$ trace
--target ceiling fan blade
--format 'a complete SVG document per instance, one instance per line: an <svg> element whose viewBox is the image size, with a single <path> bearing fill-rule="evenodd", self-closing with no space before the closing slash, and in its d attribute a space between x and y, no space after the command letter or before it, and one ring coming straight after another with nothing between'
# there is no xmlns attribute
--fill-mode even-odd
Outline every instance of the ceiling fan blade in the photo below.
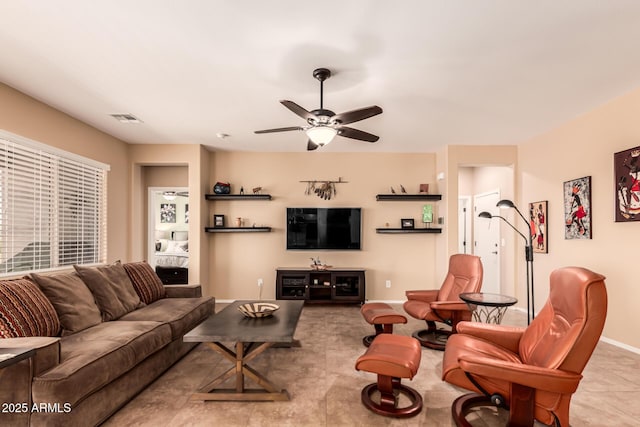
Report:
<svg viewBox="0 0 640 427"><path fill-rule="evenodd" d="M369 118L382 113L383 111L381 107L377 106L372 106L339 114L332 116L331 121L340 124L347 124L355 122Z"/></svg>
<svg viewBox="0 0 640 427"><path fill-rule="evenodd" d="M294 126L296 127L287 127L270 129L254 131L254 133L259 134L268 133L281 132L299 130L304 130L304 128L299 126Z"/></svg>
<svg viewBox="0 0 640 427"><path fill-rule="evenodd" d="M379 137L375 135L356 129L347 127L338 127L338 135L344 137L359 140L370 142L377 142L379 139Z"/></svg>
<svg viewBox="0 0 640 427"><path fill-rule="evenodd" d="M309 151L315 150L320 146L309 139L308 141L307 148L308 152Z"/></svg>
<svg viewBox="0 0 640 427"><path fill-rule="evenodd" d="M280 100L281 104L288 108L291 111L297 115L308 121L310 119L316 119L315 115L297 104L291 101L285 100Z"/></svg>

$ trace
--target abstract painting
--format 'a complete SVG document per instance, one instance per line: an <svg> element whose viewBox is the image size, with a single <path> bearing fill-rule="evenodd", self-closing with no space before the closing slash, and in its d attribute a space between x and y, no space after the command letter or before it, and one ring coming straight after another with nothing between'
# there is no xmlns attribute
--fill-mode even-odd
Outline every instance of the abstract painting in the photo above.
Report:
<svg viewBox="0 0 640 427"><path fill-rule="evenodd" d="M592 233L591 193L591 176L580 178L564 182L564 203L565 225L565 239L592 239Z"/></svg>
<svg viewBox="0 0 640 427"><path fill-rule="evenodd" d="M640 221L640 146L620 152L614 154L615 194L616 194L615 207L615 222L621 222Z"/></svg>
<svg viewBox="0 0 640 427"><path fill-rule="evenodd" d="M543 253L548 253L547 220L547 213L548 201L537 201L529 204L530 224L530 229L534 252Z"/></svg>
<svg viewBox="0 0 640 427"><path fill-rule="evenodd" d="M176 204L162 203L160 206L160 223L176 223Z"/></svg>

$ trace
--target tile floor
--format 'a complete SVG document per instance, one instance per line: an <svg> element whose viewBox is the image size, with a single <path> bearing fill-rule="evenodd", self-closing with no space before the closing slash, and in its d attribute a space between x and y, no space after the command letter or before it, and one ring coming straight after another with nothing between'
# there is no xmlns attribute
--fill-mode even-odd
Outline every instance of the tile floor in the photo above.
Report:
<svg viewBox="0 0 640 427"><path fill-rule="evenodd" d="M374 374L354 371L355 361L365 350L361 342L362 336L372 333L373 328L360 317L359 306L325 306L309 305L304 308L295 336L301 343L300 348L273 348L261 355L251 364L271 380L289 391L291 402L212 402L190 401L190 394L212 377L228 369L231 364L203 344L196 348L106 422L105 426L392 426L453 426L449 408L454 399L465 392L440 380L442 352L423 349L419 374L411 381L402 381L423 393L424 409L417 417L401 420L382 417L369 412L360 402L360 390L375 379ZM600 342L586 369L579 389L572 399L571 426L639 426L640 412L640 355ZM477 414L470 415L469 420L475 426L504 426L505 412L483 409ZM505 317L503 324L525 324L525 314L511 309ZM410 318L409 324L397 326L394 332L407 335L425 324ZM399 304L393 307L402 310Z"/></svg>

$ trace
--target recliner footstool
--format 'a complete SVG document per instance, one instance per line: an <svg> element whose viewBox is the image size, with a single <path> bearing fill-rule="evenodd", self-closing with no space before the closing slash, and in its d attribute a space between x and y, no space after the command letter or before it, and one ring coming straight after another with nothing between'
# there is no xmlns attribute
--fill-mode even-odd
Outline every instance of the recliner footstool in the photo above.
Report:
<svg viewBox="0 0 640 427"><path fill-rule="evenodd" d="M372 342L367 350L356 362L356 370L370 372L377 374L377 382L368 385L361 391L361 401L367 408L376 414L399 418L405 418L414 416L421 412L423 405L422 396L414 389L401 384L401 378L407 378L411 379L417 374L421 358L421 346L418 340L412 337L388 334L379 334ZM404 394L410 401L410 405L402 408L398 407L398 394ZM380 394L379 402L373 401L372 396L377 390Z"/></svg>
<svg viewBox="0 0 640 427"><path fill-rule="evenodd" d="M363 343L368 348L375 337L383 333L392 334L394 324L407 324L407 317L397 312L388 304L379 302L380 303L366 303L361 308L361 314L368 323L373 325L376 333L373 335L364 336Z"/></svg>

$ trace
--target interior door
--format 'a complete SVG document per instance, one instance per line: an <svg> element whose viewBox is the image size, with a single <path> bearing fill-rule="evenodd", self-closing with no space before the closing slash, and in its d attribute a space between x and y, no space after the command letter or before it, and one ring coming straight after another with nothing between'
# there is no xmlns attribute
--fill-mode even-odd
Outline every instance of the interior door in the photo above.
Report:
<svg viewBox="0 0 640 427"><path fill-rule="evenodd" d="M500 242L500 218L489 219L477 217L480 212L486 211L494 215L499 215L499 209L496 205L499 200L499 191L496 191L480 194L474 196L474 254L480 257L483 263L484 275L482 287L482 292L495 293L500 293L501 289L500 276L500 253L501 249Z"/></svg>

